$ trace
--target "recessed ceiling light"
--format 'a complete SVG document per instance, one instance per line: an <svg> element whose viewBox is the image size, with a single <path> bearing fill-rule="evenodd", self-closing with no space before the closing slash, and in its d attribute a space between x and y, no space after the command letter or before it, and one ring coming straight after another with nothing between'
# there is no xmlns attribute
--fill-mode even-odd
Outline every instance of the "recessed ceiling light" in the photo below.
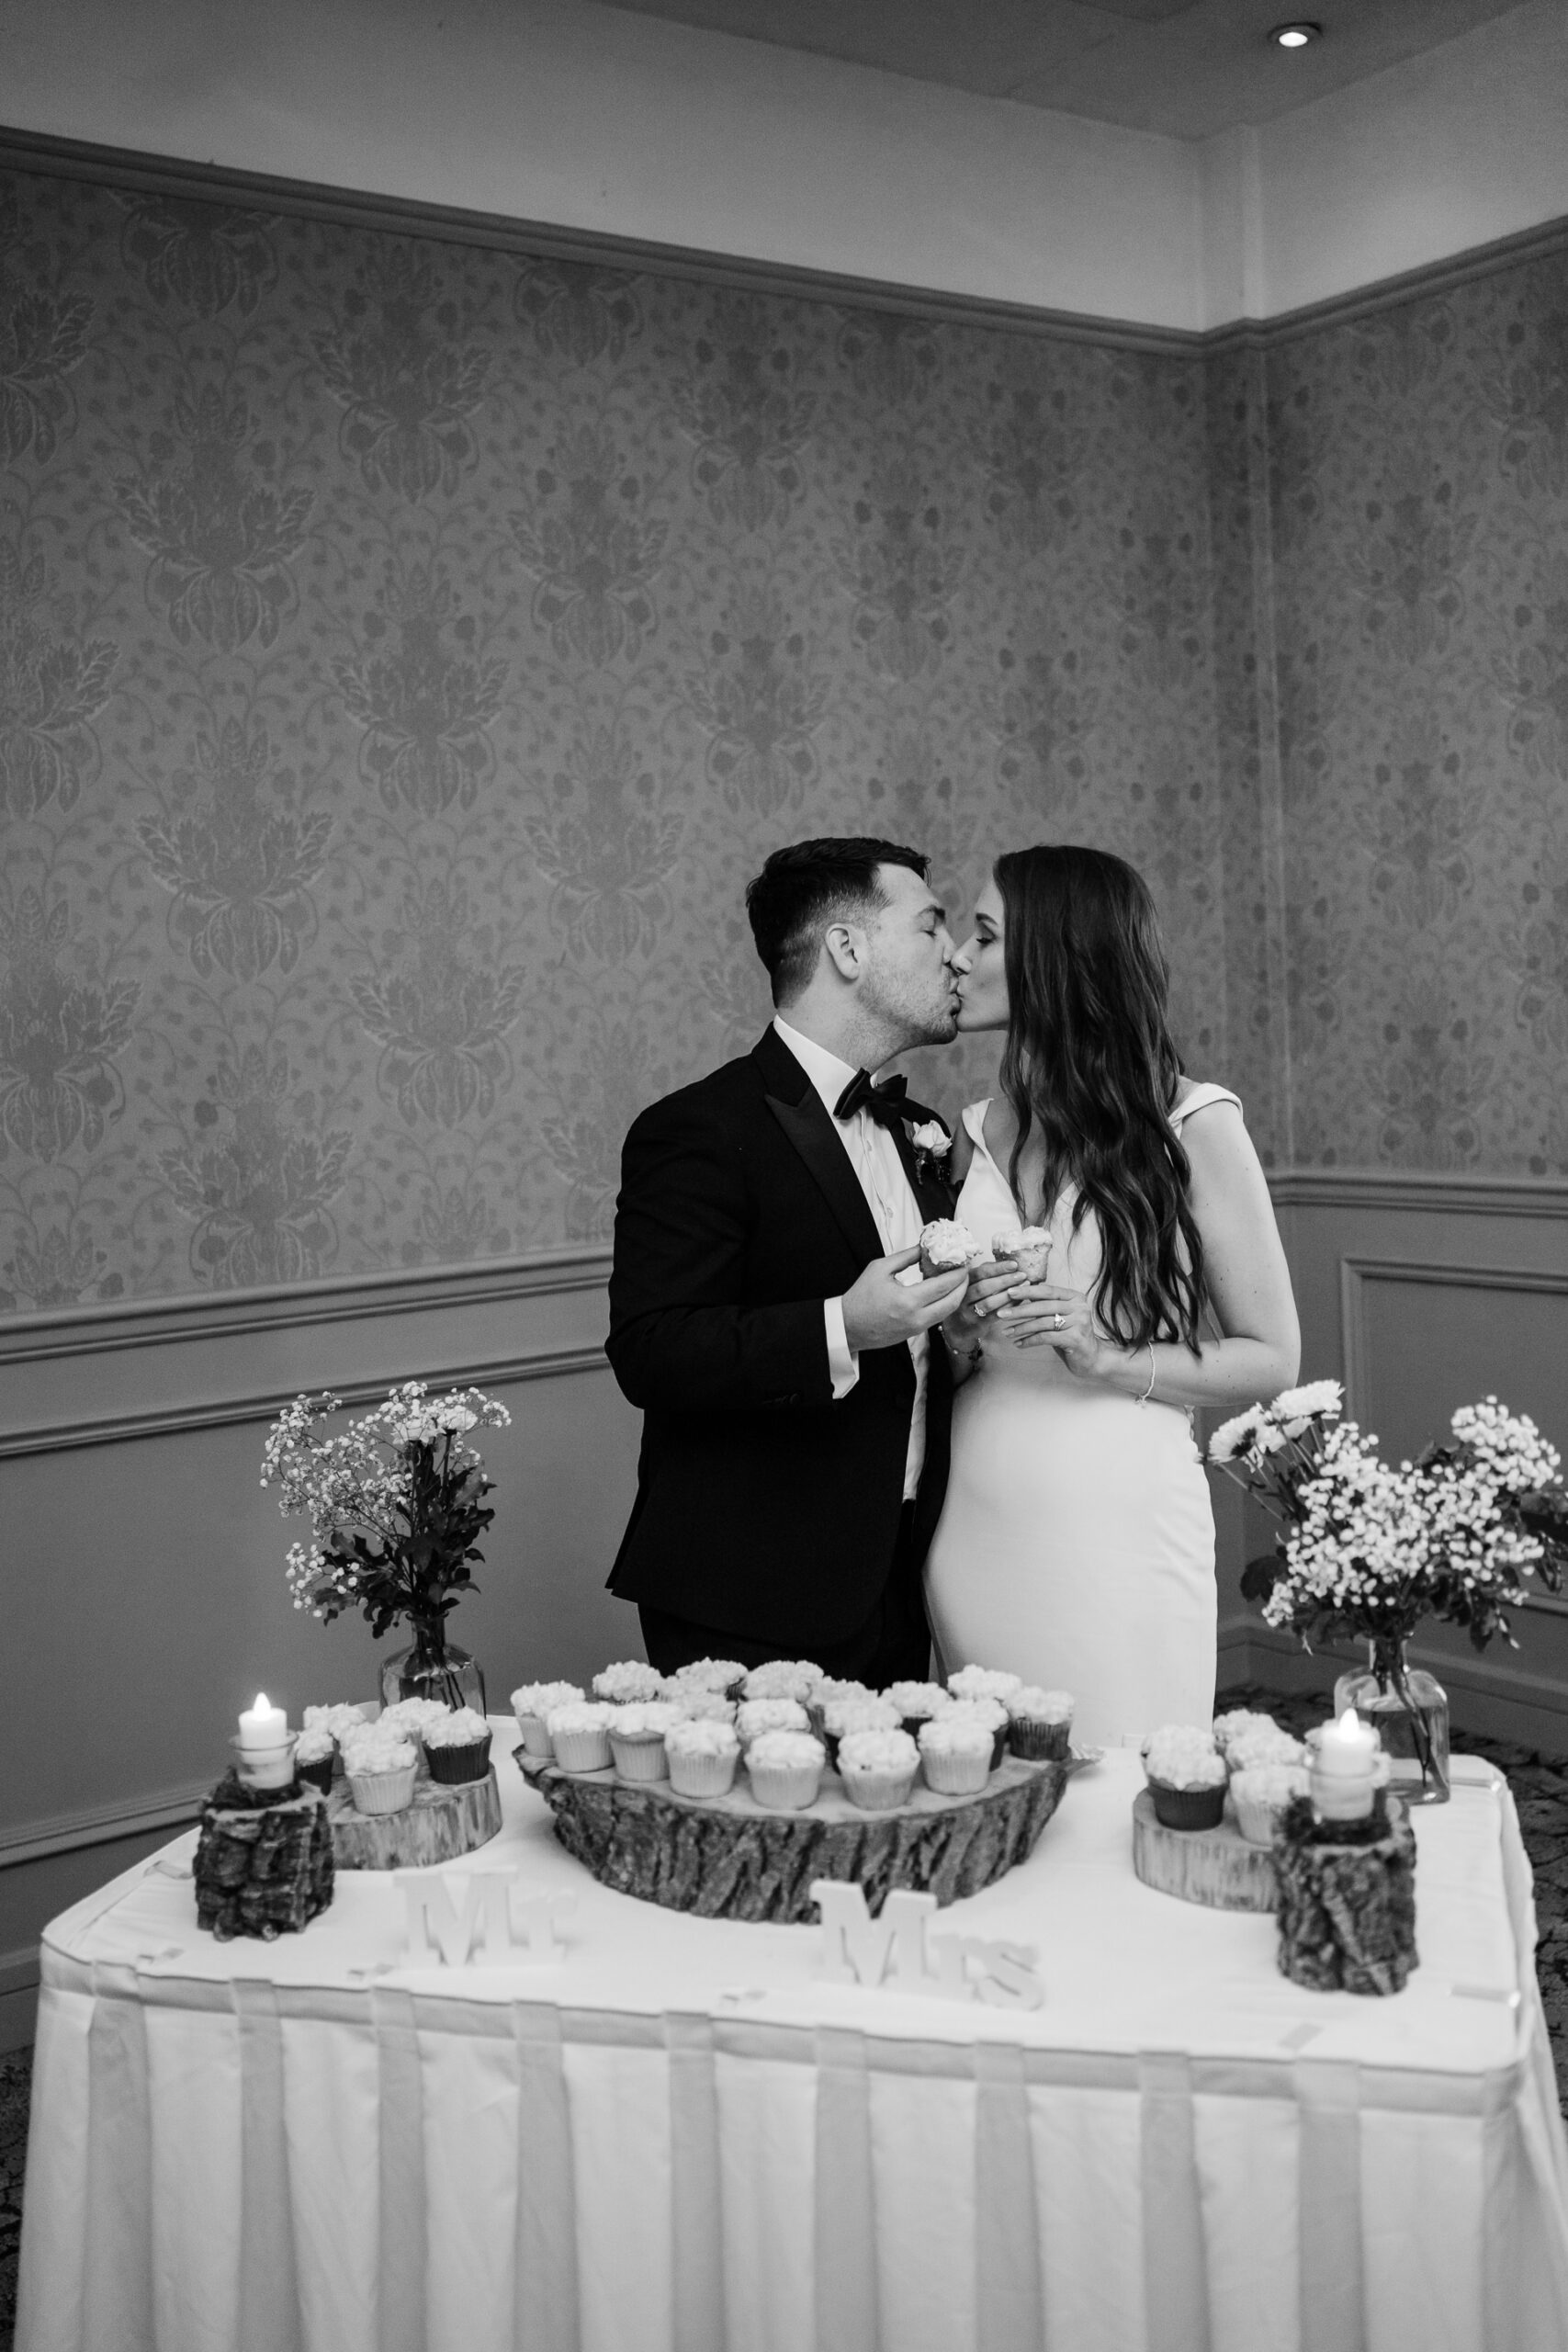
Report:
<svg viewBox="0 0 1568 2352"><path fill-rule="evenodd" d="M1301 49L1322 38L1322 26L1316 23L1303 20L1286 23L1273 28L1268 36L1270 41L1280 48L1292 51Z"/></svg>

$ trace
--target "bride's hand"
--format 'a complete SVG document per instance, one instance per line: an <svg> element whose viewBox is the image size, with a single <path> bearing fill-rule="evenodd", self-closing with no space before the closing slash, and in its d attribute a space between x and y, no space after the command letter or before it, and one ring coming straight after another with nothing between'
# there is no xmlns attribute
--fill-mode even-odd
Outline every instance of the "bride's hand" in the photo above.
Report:
<svg viewBox="0 0 1568 2352"><path fill-rule="evenodd" d="M1017 1278L1013 1273L994 1267L987 1272L977 1270L971 1273L967 1288L957 1307L944 1317L942 1328L949 1347L960 1357L976 1355L992 1323L995 1308L1003 1302Z"/></svg>
<svg viewBox="0 0 1568 2352"><path fill-rule="evenodd" d="M1046 1282L1010 1283L1009 1302L996 1310L996 1321L1019 1347L1054 1347L1070 1371L1080 1377L1092 1378L1100 1374L1109 1345L1096 1324L1087 1295Z"/></svg>

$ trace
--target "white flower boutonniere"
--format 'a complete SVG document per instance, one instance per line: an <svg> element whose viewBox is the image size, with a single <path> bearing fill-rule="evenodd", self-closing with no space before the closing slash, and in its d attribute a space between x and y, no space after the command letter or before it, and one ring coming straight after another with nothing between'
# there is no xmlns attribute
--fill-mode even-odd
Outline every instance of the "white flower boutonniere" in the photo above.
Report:
<svg viewBox="0 0 1568 2352"><path fill-rule="evenodd" d="M952 1137L939 1121L932 1120L912 1125L909 1132L919 1175L922 1182L945 1173L945 1164L952 1147Z"/></svg>

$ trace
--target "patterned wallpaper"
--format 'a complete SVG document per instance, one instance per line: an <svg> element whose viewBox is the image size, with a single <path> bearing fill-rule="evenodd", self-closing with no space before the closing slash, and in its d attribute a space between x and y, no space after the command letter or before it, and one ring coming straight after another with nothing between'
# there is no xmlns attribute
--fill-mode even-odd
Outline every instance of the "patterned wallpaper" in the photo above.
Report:
<svg viewBox="0 0 1568 2352"><path fill-rule="evenodd" d="M1150 873L1173 934L1184 1039L1202 1069L1225 1068L1201 363L628 275L31 175L0 184L0 1304L12 1310L454 1261L606 1236L624 1130L641 1103L751 1043L769 1010L739 894L768 849L803 832L873 828L925 844L953 906L965 908L998 848L1066 831L1123 850ZM985 1054L930 1056L920 1079L952 1106L990 1083Z"/></svg>
<svg viewBox="0 0 1568 2352"><path fill-rule="evenodd" d="M1274 462L1273 544L1287 841L1288 957L1295 1158L1301 1162L1550 1175L1568 1174L1568 253L1481 276L1438 299L1422 299L1277 345L1269 356L1268 427Z"/></svg>
<svg viewBox="0 0 1568 2352"><path fill-rule="evenodd" d="M803 832L869 828L922 842L960 909L1000 847L1052 835L1099 841L1143 866L1163 907L1189 1065L1239 1085L1267 1158L1343 1163L1568 1169L1568 280L1546 263L1258 353L1173 356L785 299L29 175L0 180L0 1306L10 1312L521 1252L607 1235L623 1132L641 1103L750 1044L769 1009L739 896L767 850ZM989 1086L994 1057L976 1046L920 1058L916 1086L951 1107Z"/></svg>

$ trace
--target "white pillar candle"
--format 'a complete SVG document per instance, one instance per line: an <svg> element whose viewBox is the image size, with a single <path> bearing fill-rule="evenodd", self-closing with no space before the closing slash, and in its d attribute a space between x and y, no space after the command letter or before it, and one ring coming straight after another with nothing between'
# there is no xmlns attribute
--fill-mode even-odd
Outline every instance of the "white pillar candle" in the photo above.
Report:
<svg viewBox="0 0 1568 2352"><path fill-rule="evenodd" d="M239 1745L242 1751L276 1749L283 1746L288 1736L287 1713L283 1708L273 1706L265 1693L258 1693L253 1707L241 1713L239 1719Z"/></svg>
<svg viewBox="0 0 1568 2352"><path fill-rule="evenodd" d="M1361 1722L1353 1708L1348 1708L1337 1722L1332 1720L1323 1725L1316 1737L1310 1774L1310 1794L1316 1811L1324 1819L1347 1821L1369 1817L1374 1804L1373 1761L1380 1744L1376 1730Z"/></svg>

